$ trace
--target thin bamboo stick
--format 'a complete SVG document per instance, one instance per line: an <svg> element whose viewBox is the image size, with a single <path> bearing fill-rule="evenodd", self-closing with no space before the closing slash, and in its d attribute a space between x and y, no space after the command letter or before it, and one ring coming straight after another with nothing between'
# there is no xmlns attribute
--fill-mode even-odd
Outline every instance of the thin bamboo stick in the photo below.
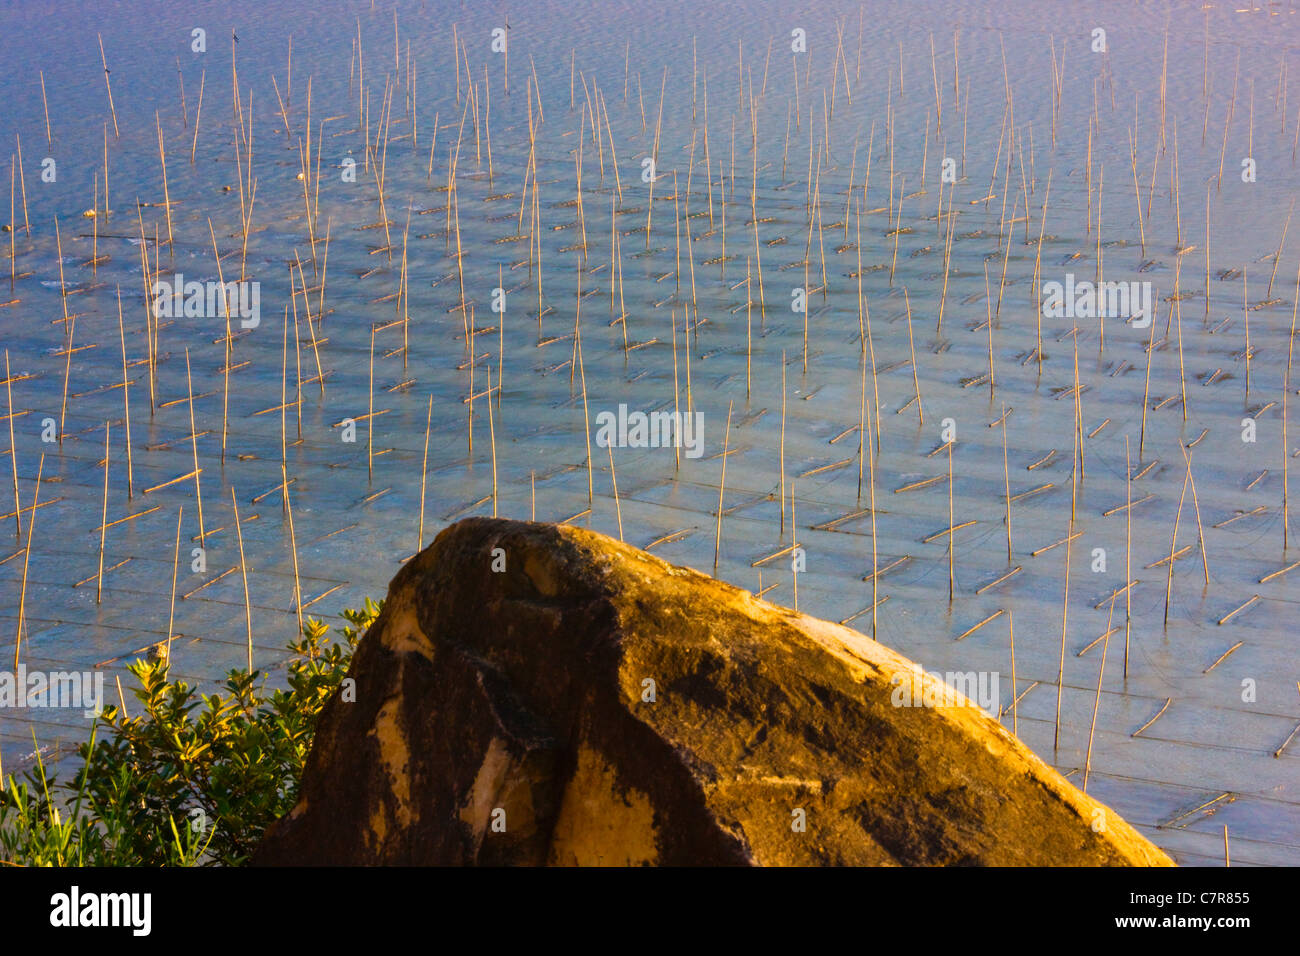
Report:
<svg viewBox="0 0 1300 956"><path fill-rule="evenodd" d="M487 380L487 406L489 422L490 446L492 481L492 517L497 517L498 508L497 458L496 453L494 420L492 394L491 367L489 363L486 368ZM498 388L500 388L500 383L498 379Z"/></svg>
<svg viewBox="0 0 1300 956"><path fill-rule="evenodd" d="M46 131L47 131L47 147L52 147L52 137L49 116L47 95L43 75L43 69L39 72Z"/></svg>
<svg viewBox="0 0 1300 956"><path fill-rule="evenodd" d="M866 376L867 360L864 340L860 346L860 411L858 427L858 477L857 500L861 503L866 449L869 438L866 428ZM861 273L859 269L859 303L860 329L862 320ZM860 330L860 335L865 341L865 336Z"/></svg>
<svg viewBox="0 0 1300 956"><path fill-rule="evenodd" d="M200 545L205 547L205 534L202 507L200 469L198 464L197 449L197 436L193 408L193 391L189 359L188 346L185 350L186 358L188 403L190 421L196 497L199 518L200 540Z"/></svg>
<svg viewBox="0 0 1300 956"><path fill-rule="evenodd" d="M948 441L948 509L949 517L948 540L948 567L949 605L951 606L954 597L955 585L954 511L953 502L953 474L952 447L954 442Z"/></svg>
<svg viewBox="0 0 1300 956"><path fill-rule="evenodd" d="M294 571L294 607L297 623L297 635L301 636L303 632L303 620L302 616L303 598L300 581L298 556L289 487L290 482L283 461L281 468L283 500L285 512L288 522L290 537L290 547Z"/></svg>
<svg viewBox="0 0 1300 956"><path fill-rule="evenodd" d="M795 512L796 507L795 480L792 475L790 493L792 538L791 543L791 550L793 554L798 555L797 532L797 522ZM793 559L791 567L792 573L793 603L794 610L798 611L797 575L798 577L797 563Z"/></svg>
<svg viewBox="0 0 1300 956"><path fill-rule="evenodd" d="M229 297L223 294L222 298L225 315L225 359L223 371L223 395L222 440L220 463L224 466L228 431L229 386L229 377L232 355L232 343L229 302ZM219 279L223 289L225 284L220 256L210 216L208 222Z"/></svg>
<svg viewBox="0 0 1300 956"><path fill-rule="evenodd" d="M242 538L242 527L238 511L235 488L231 486L231 496L238 547L240 558L240 568L243 585L246 620L247 648L247 669L251 677L253 671L253 641L251 619L251 602L248 585L247 570Z"/></svg>
<svg viewBox="0 0 1300 956"><path fill-rule="evenodd" d="M868 471L869 505L871 521L872 555L872 636L873 640L878 640L877 631L878 584L879 576L877 539L875 495L875 473L874 464L876 455L868 455ZM877 441L877 454L879 449L879 445Z"/></svg>
<svg viewBox="0 0 1300 956"><path fill-rule="evenodd" d="M368 403L367 426L367 446L368 480L373 480L373 429L374 415L373 408L374 354L374 336L375 332L373 324L370 329L369 354ZM473 360L473 350L474 346L472 336L469 345L471 352L471 363ZM471 396L473 391L471 383Z"/></svg>
<svg viewBox="0 0 1300 956"><path fill-rule="evenodd" d="M781 385L782 399L781 426L779 444L779 474L781 507L780 530L781 537L783 538L785 525L785 457L784 453L785 443L786 403L787 392L786 383L786 352L782 350L782 372Z"/></svg>
<svg viewBox="0 0 1300 956"><path fill-rule="evenodd" d="M110 432L110 424L106 420L105 428L104 482L103 486L102 509L96 594L96 604L101 603L105 540L107 525L106 515L109 478Z"/></svg>
<svg viewBox="0 0 1300 956"><path fill-rule="evenodd" d="M1176 546L1177 535L1181 514L1190 477L1190 463L1188 462L1172 535L1171 542L1170 557L1168 563L1168 573L1165 597L1164 626L1167 629L1172 590L1172 580L1174 565L1174 554Z"/></svg>
<svg viewBox="0 0 1300 956"><path fill-rule="evenodd" d="M1131 583L1132 535L1132 470L1130 454L1129 436L1125 434L1126 468L1126 567L1125 580ZM1128 676L1132 617L1131 599L1132 587L1126 586L1124 666L1123 675L1126 680Z"/></svg>
<svg viewBox="0 0 1300 956"><path fill-rule="evenodd" d="M1283 554L1285 555L1289 541L1289 461L1290 457L1287 422L1288 416L1288 403L1289 381L1285 377L1282 392L1282 432L1283 484L1282 503L1283 531Z"/></svg>
<svg viewBox="0 0 1300 956"><path fill-rule="evenodd" d="M613 451L613 442L606 445L610 463L611 478L615 503L619 537L620 542L624 540L623 526L621 514L621 503L619 498L615 465Z"/></svg>
<svg viewBox="0 0 1300 956"><path fill-rule="evenodd" d="M918 410L918 425L923 427L924 421L922 403L916 364L912 327L912 319L910 307L910 298L907 288L904 287L905 302L906 306L910 362L912 369L916 402Z"/></svg>
<svg viewBox="0 0 1300 956"><path fill-rule="evenodd" d="M1203 566L1204 582L1207 588L1210 582L1210 575L1208 567L1208 561L1199 506L1199 501L1193 476L1191 472L1191 466L1190 457L1185 446L1180 441L1180 447L1186 463L1188 477L1193 496L1194 510L1197 525L1198 541L1201 553Z"/></svg>
<svg viewBox="0 0 1300 956"><path fill-rule="evenodd" d="M733 402L729 402L727 422L724 434L724 444L719 487L719 496L715 537L715 550L713 570L716 575L719 562L723 512L723 497L725 486L726 463L729 446L729 436ZM620 518L620 539L622 534ZM612 452L611 454L611 470L612 468Z"/></svg>
<svg viewBox="0 0 1300 956"><path fill-rule="evenodd" d="M12 380L9 361L8 349L5 349L5 383L7 396L9 436L9 446L15 507L14 512L16 527L16 536L21 541L22 532L21 519L22 508L20 503L16 455L16 444L14 438L14 413L11 384Z"/></svg>
<svg viewBox="0 0 1300 956"><path fill-rule="evenodd" d="M178 511L174 550L173 573L172 577L166 650L164 657L164 666L170 668L171 660L171 650L174 631L174 616L177 576L178 575L180 542L183 511L183 504L178 507Z"/></svg>
<svg viewBox="0 0 1300 956"><path fill-rule="evenodd" d="M30 236L30 223L28 213L27 195L25 189L25 175L20 136L16 134L16 141L18 162L17 163L22 204L24 215L24 227L25 235Z"/></svg>
<svg viewBox="0 0 1300 956"><path fill-rule="evenodd" d="M191 165L194 165L199 131L201 112L203 101L206 70L204 69L201 75L201 81L199 98L196 110L196 121L192 140L191 161Z"/></svg>
<svg viewBox="0 0 1300 956"><path fill-rule="evenodd" d="M1001 421L1004 467L1004 490L1005 502L1008 566L1012 560L1012 531L1011 498L1009 486L1009 473L1006 426L1007 409L1004 403Z"/></svg>
<svg viewBox="0 0 1300 956"><path fill-rule="evenodd" d="M173 240L171 205L166 171L164 141L159 118L155 111L156 128L164 192L164 201L168 231L168 237L169 255L172 248Z"/></svg>
<svg viewBox="0 0 1300 956"><path fill-rule="evenodd" d="M39 505L39 494L43 471L43 465L44 453L42 453L38 467L38 473L33 498L32 512L28 527L24 557L24 563L20 589L20 597L14 654L14 671L18 669L22 640L25 624L25 596L33 533L37 510Z"/></svg>
<svg viewBox="0 0 1300 956"><path fill-rule="evenodd" d="M418 529L417 553L423 549L423 536L425 501L425 495L427 472L428 449L431 426L432 393L429 394L426 421L426 429L421 474L421 484Z"/></svg>
<svg viewBox="0 0 1300 956"><path fill-rule="evenodd" d="M111 83L109 79L109 72L106 62L101 35L97 33L97 37L101 54L101 63L102 63L108 97L115 130L115 137L120 137L111 89Z"/></svg>
<svg viewBox="0 0 1300 956"><path fill-rule="evenodd" d="M1068 625L1068 609L1072 542L1075 536L1074 531L1078 487L1076 482L1072 482L1072 491L1071 514L1066 541L1065 567L1059 666L1057 684L1058 689L1054 725L1054 753L1059 750L1061 705L1063 697L1065 648ZM1076 430L1075 441L1076 453L1078 446L1078 435Z"/></svg>
<svg viewBox="0 0 1300 956"><path fill-rule="evenodd" d="M747 255L746 294L746 324L747 338L746 361L746 400L750 398L752 382L752 280L751 267L752 261ZM626 336L626 323L624 322L624 333ZM861 482L859 479L859 498Z"/></svg>
<svg viewBox="0 0 1300 956"><path fill-rule="evenodd" d="M1143 457L1146 418L1149 400L1150 375L1154 349L1154 333L1156 325L1156 314L1158 310L1158 302L1153 302L1152 307L1153 312L1147 347L1147 366L1145 379L1141 421L1138 460L1141 461Z"/></svg>
<svg viewBox="0 0 1300 956"><path fill-rule="evenodd" d="M10 292L14 290L16 278L16 246L15 241L16 225L14 215L15 181L15 168L14 158L11 153L11 177L9 231L10 245Z"/></svg>
<svg viewBox="0 0 1300 956"><path fill-rule="evenodd" d="M1013 612L1008 608L1008 620L1011 651L1012 691L1012 698L1011 707L1013 719L1013 735L1018 735L1018 704L1014 633Z"/></svg>
<svg viewBox="0 0 1300 956"><path fill-rule="evenodd" d="M1103 641L1103 650L1101 658L1097 688L1093 710L1086 756L1082 790L1086 793L1088 780L1090 775L1092 747L1094 738L1099 707L1109 640L1114 607L1114 596L1111 597L1107 626Z"/></svg>
<svg viewBox="0 0 1300 956"><path fill-rule="evenodd" d="M588 492L588 506L592 507L594 500L594 485L592 471L590 424L587 389L585 381L585 372L580 331L576 330L578 358L580 372L585 424L585 434L587 454Z"/></svg>

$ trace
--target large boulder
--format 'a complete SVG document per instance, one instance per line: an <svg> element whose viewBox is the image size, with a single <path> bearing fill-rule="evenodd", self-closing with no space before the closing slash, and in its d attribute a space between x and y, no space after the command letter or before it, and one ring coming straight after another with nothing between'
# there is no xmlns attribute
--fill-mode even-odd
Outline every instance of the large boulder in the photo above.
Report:
<svg viewBox="0 0 1300 956"><path fill-rule="evenodd" d="M448 528L393 579L382 613L361 642L350 669L356 694L335 693L322 714L296 808L271 828L253 861L262 864L559 864L1171 865L1170 859L1115 814L1080 792L967 698L940 693L914 663L855 631L764 602L744 591L593 532L565 526L472 517ZM900 706L899 686L926 691L913 698L941 706Z"/></svg>

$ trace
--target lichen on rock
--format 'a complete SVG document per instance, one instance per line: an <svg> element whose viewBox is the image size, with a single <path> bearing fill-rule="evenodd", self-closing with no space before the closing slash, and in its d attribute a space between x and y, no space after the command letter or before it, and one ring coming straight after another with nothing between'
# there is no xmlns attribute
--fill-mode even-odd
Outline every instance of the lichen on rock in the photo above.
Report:
<svg viewBox="0 0 1300 956"><path fill-rule="evenodd" d="M974 703L949 691L936 706L898 707L890 700L899 680L934 681L907 659L851 629L805 616L593 532L567 526L471 517L448 528L392 580L384 610L358 647L349 675L357 681L355 702L336 694L323 711L295 810L272 827L253 861L260 864L789 865L1170 865L1170 859L1115 814L1072 786Z"/></svg>

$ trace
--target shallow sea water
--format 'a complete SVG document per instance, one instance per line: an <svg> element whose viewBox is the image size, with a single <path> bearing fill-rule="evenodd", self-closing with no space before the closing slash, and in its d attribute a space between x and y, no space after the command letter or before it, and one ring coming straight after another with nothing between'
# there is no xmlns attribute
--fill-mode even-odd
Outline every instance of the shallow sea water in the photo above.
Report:
<svg viewBox="0 0 1300 956"><path fill-rule="evenodd" d="M19 498L29 510L45 454L29 560L12 515L0 521L0 655L11 658L25 576L23 662L31 669L102 668L109 688L136 652L167 637L177 509L184 508L174 630L175 671L208 686L245 659L244 598L230 494L239 502L257 664L274 670L295 627L293 562L280 489L282 360L288 380L286 465L306 614L323 617L382 593L401 563L453 519L492 512L511 517L570 520L711 573L725 426L731 412L718 577L788 606L796 602L789 555L793 529L807 562L797 579L799 609L871 633L872 520L858 465L864 372L869 433L880 394L876 461L877 638L933 671L997 672L1005 725L1080 786L1096 707L1088 789L1185 864L1219 864L1227 825L1235 864L1293 864L1300 860L1299 742L1280 750L1300 719L1294 578L1260 580L1300 559L1283 545L1284 466L1298 445L1281 427L1299 257L1290 221L1300 94L1289 80L1295 7L1004 3L530 5L229 3L129 5L106 20L93 3L0 12L5 103L0 142L22 145L29 234L17 183L14 291L1 290L0 327L9 357ZM255 189L245 273L261 284L261 325L234 338L225 461L221 461L225 317L161 320L152 413L139 229L163 278L216 279L209 218L227 279L238 276L242 242L231 72L231 29L246 124L251 106ZM1099 238L1104 279L1152 282L1158 304L1147 389L1148 330L1098 319L1043 318L1041 364L1035 261L1041 227L1041 280L1095 279ZM617 502L606 449L592 445L590 514L583 381L591 420L601 411L693 409L704 415L702 457L659 448L614 448ZM0 749L7 772L31 761L34 738L50 760L89 731L79 710L0 711ZM532 71L536 70L542 316L522 205ZM1071 541L1059 742L1055 738L1067 548L1071 506L1076 341L1084 460ZM446 185L463 114L456 192L466 300L474 305L472 382ZM191 363L207 569L194 574L187 558L199 535L194 478L146 492L194 469L185 355ZM1126 437L1132 459L1132 595L1127 677L1123 595L1108 629L1110 595L1126 581ZM125 319L134 495L128 498L117 288ZM110 423L108 519L105 547L102 601L95 602L106 421ZM317 213L309 230L299 173L310 77L313 167L307 182ZM285 322L294 256L301 258L313 312ZM391 82L383 209L370 156ZM874 388L859 326L857 224L861 206L862 290L877 374ZM453 23L481 98L477 142L464 65L457 96ZM947 418L953 421L952 519L954 598L949 602ZM584 109L599 89L618 161ZM154 112L165 140L173 242L169 244ZM408 210L408 323L396 297ZM490 35L509 18L509 89ZM622 296L611 288L611 211L621 244ZM653 147L663 94L654 200L640 172ZM1004 408L1013 554L1007 557L1002 422ZM418 536L426 414L432 397L422 542ZM67 379L62 442L42 442L42 419L60 416ZM101 32L119 128L115 136L95 31ZM99 180L99 266L92 270L91 209ZM1177 525L1177 550L1165 625L1166 564ZM791 308L792 291L808 284L808 320ZM745 283L756 234L763 282ZM1014 620L1017 705L1013 717L1009 620ZM956 219L944 294L949 195ZM894 114L892 222L887 108ZM207 53L190 52L192 28L207 30ZM807 54L790 53L792 29L807 31ZM1053 57L1064 78L1053 124ZM110 215L102 210L105 123ZM572 374L576 305L583 361ZM39 70L44 72L51 135L47 144ZM945 157L958 177L939 197ZM504 385L488 417L487 379ZM582 220L574 200L581 139ZM507 308L490 311L499 273ZM56 181L40 181L45 157L56 160ZM355 443L341 441L345 418L357 420ZM191 165L200 79L205 97ZM1090 50L1100 26L1109 52Z"/></svg>

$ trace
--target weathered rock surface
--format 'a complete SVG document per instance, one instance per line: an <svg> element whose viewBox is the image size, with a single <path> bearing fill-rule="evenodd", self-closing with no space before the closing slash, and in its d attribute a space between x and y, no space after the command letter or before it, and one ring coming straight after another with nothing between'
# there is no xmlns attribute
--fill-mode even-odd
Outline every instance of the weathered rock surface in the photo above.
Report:
<svg viewBox="0 0 1300 956"><path fill-rule="evenodd" d="M952 707L896 707L891 679L917 680L917 665L857 632L766 603L746 592L592 532L568 527L474 517L450 527L393 579L382 614L361 642L351 667L356 701L335 694L323 713L296 808L270 830L254 861L261 864L811 864L1170 865L1168 857L1107 808L1101 832L1092 829L1098 807L965 697Z"/></svg>

